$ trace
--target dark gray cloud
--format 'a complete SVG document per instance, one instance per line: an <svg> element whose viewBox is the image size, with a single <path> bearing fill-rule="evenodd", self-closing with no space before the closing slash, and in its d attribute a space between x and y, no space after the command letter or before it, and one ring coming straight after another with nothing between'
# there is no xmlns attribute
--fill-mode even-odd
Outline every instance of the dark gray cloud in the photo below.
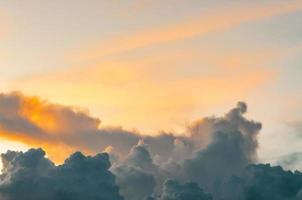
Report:
<svg viewBox="0 0 302 200"><path fill-rule="evenodd" d="M213 192L217 189L217 185L221 184L221 182L233 175L234 175L241 171L244 167L248 165L249 159L242 151L242 145L244 140L239 132L229 133L217 132L214 136L213 142L207 148L196 153L195 157L191 159L186 160L183 165L183 172L188 180L191 180L197 182L209 191Z"/></svg>
<svg viewBox="0 0 302 200"><path fill-rule="evenodd" d="M230 200L234 199L239 200L265 200L269 199L280 200L301 200L302 178L302 173L297 171L293 172L283 170L280 166L272 167L268 164L261 164L255 165L253 164L246 167L245 169L240 175L233 177L224 185L225 189L222 195L226 200Z"/></svg>
<svg viewBox="0 0 302 200"><path fill-rule="evenodd" d="M149 195L153 194L154 190L156 186L156 181L154 177L151 173L143 171L141 169L133 167L126 165L122 165L117 167L113 170L113 172L117 178L117 183L120 187L121 188L120 193L128 200L140 200Z"/></svg>
<svg viewBox="0 0 302 200"><path fill-rule="evenodd" d="M211 140L217 138L212 136L218 132L226 133L230 133L239 132L246 140L245 148L247 153L250 152L253 154L258 145L256 137L261 129L261 123L246 119L243 115L247 112L247 105L243 102L238 102L236 107L232 109L228 112L222 117L206 117L200 120L198 120L193 123L188 127L188 131L195 145L199 148L203 148L207 145L213 141Z"/></svg>
<svg viewBox="0 0 302 200"><path fill-rule="evenodd" d="M223 183L233 176L241 173L248 165L256 160L256 150L258 145L257 140L257 136L261 128L261 123L246 119L243 115L248 109L245 103L239 102L236 107L232 109L222 117L217 117L205 118L194 123L189 128L191 137L183 138L179 139L175 137L173 149L169 150L170 154L166 160L158 162L154 162L160 155L151 157L148 148L153 151L152 146L140 145L135 146L132 150L124 163L128 162L127 167L132 164L133 168L138 168L152 176L156 181L158 189L154 190L154 194L158 194L162 193L165 187L163 184L164 180L171 178L186 181L192 181L198 184L208 192L213 193L213 198L221 198L220 194L223 186ZM206 137L207 145L198 142ZM117 177L128 177L124 174L121 174L116 173ZM131 185L124 182L123 185ZM153 191L150 188L149 192Z"/></svg>
<svg viewBox="0 0 302 200"><path fill-rule="evenodd" d="M245 103L239 102L236 108L231 109L224 117L216 118L218 117L206 118L193 126L195 126L194 130L198 130L196 127L203 127L199 130L204 130L204 126L207 126L211 130L208 137L210 142L205 148L200 150L191 158L184 161L183 166L183 173L185 178L197 182L208 191L215 193L219 185L231 176L237 174L256 159L257 140L257 136L261 128L261 123L245 119L243 115L247 110L247 107ZM193 138L203 133L198 132L193 132Z"/></svg>
<svg viewBox="0 0 302 200"><path fill-rule="evenodd" d="M0 199L6 200L25 199L31 200L50 199L67 200L86 199L105 200L114 199L138 200L147 199L171 200L194 199L235 200L274 199L297 200L302 198L301 173L285 171L279 167L271 167L267 165L253 165L257 160L258 134L261 129L261 123L247 119L244 115L247 111L247 105L242 102L221 117L206 117L191 123L182 137L172 133L162 133L157 136L144 136L134 131L127 131L120 127L101 127L99 119L92 117L87 113L72 108L43 101L35 97L26 97L19 93L0 94L0 136L20 141L32 146L42 146L50 157L67 154L75 150L79 150L89 154L103 151L106 147L111 146L110 156L112 163L112 168L107 154L103 153L95 156L85 156L81 153L72 154L62 165L56 166L49 159L45 158L45 153L41 149L31 150L25 153L15 152L10 151L2 155L3 169L0 185ZM283 164L293 165L298 159L295 154L283 160Z"/></svg>
<svg viewBox="0 0 302 200"><path fill-rule="evenodd" d="M108 200L112 199L116 200L123 199L119 194L119 189L115 182L115 177L109 170L110 164L108 155L104 153L93 156L85 156L79 152L75 153L68 158L63 165L55 166L51 161L46 158L43 150L39 149L32 149L25 153L10 151L1 155L3 166L3 170L0 179L0 199L7 200L34 200L47 199L70 200L85 199ZM163 183L161 193L154 193L155 181L152 171L154 167L146 150L141 147L147 147L138 143L133 149L129 155L130 160L125 160L117 169L123 171L116 173L117 179L122 179L119 185L128 199L165 200L209 200L213 199L222 200L265 200L269 199L280 200L301 200L302 196L302 173L297 171L296 172L286 171L279 167L272 167L267 164L250 164L236 176L233 176L226 180L220 185L215 193L210 194L201 188L197 183L189 182L182 184L176 180L167 180ZM144 159L141 155L147 155L146 163L141 165L137 160ZM137 155L139 159L132 159ZM151 167L145 165L149 163ZM149 169L148 172L142 170Z"/></svg>
<svg viewBox="0 0 302 200"><path fill-rule="evenodd" d="M51 161L46 158L43 150L39 149L32 149L24 153L11 151L1 155L4 168L1 176L0 189L0 199L11 200L42 200L40 199L47 200L81 200L86 199L111 200L121 200L123 199L119 194L119 189L115 182L115 177L109 170L110 164L108 155L105 153L94 156L85 156L78 152L71 155L61 166L55 166Z"/></svg>
<svg viewBox="0 0 302 200"><path fill-rule="evenodd" d="M208 194L203 191L198 185L198 184L192 182L188 182L184 184L180 184L178 181L169 179L171 180L166 180L163 186L163 190L162 194L158 197L148 197L145 199L150 200L212 200L212 196Z"/></svg>
<svg viewBox="0 0 302 200"><path fill-rule="evenodd" d="M130 151L127 157L123 161L112 168L113 173L117 176L117 182L121 189L121 194L128 200L141 200L145 197L150 195L154 192L156 185L156 179L155 177L158 172L157 166L154 165L147 145L144 144L141 139L138 144L133 147Z"/></svg>

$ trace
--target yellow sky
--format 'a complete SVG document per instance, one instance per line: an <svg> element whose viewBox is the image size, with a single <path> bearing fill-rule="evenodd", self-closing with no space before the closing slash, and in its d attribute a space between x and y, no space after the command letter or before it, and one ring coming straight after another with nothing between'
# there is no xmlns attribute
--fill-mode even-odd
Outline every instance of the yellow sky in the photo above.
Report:
<svg viewBox="0 0 302 200"><path fill-rule="evenodd" d="M184 128L186 123L193 118L198 116L201 111L207 108L226 102L235 102L241 99L246 99L250 92L273 80L277 75L277 71L273 70L257 68L248 68L236 67L237 60L226 60L223 68L219 67L217 72L213 72L211 76L207 76L173 77L173 69L152 69L152 65L144 60L133 62L105 62L91 67L75 68L68 70L22 80L16 83L26 94L39 94L43 97L68 105L79 105L89 108L96 115L100 116L104 125L121 125L127 128L137 128L142 131L155 134L158 130L167 128L170 130ZM228 67L229 63L234 64ZM230 69L234 72L229 73Z"/></svg>
<svg viewBox="0 0 302 200"><path fill-rule="evenodd" d="M219 3L211 1L172 1L147 1L141 2L133 1L96 1L92 0L87 3L83 1L70 2L50 1L39 2L31 0L26 3L20 1L0 2L0 22L2 26L0 32L0 69L2 70L0 82L2 91L20 90L27 95L35 95L53 102L86 109L101 119L103 125L120 125L129 129L135 128L146 134L156 134L160 129L182 131L188 122L206 115L223 112L241 99L252 105L251 114L269 126L265 126L264 131L272 131L276 125L283 121L296 119L282 119L283 114L294 97L301 100L301 81L299 77L301 63L297 57L301 52L301 36L302 1L240 1L232 2L223 0ZM298 105L294 107L289 115L300 118ZM263 114L263 107L268 107L269 113ZM268 144L274 149L277 144ZM263 141L269 140L269 134Z"/></svg>

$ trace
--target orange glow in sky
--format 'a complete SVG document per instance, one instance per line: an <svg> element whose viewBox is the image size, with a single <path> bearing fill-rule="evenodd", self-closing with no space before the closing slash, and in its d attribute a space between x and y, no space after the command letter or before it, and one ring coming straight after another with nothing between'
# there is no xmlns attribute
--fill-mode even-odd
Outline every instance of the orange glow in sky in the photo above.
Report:
<svg viewBox="0 0 302 200"><path fill-rule="evenodd" d="M20 113L24 117L49 134L72 132L74 124L61 116L56 110L61 105L85 113L99 119L83 125L77 125L77 129L95 128L97 126L121 126L128 130L134 129L142 134L155 135L164 130L182 134L188 123L203 116L215 113L220 114L239 101L246 101L251 107L249 114L263 123L265 133L260 142L260 157L267 158L271 152L278 151L278 144L269 142L277 127L290 121L299 121L302 117L300 103L302 99L301 82L301 62L300 57L302 49L301 32L302 0L256 2L222 0L219 4L214 1L158 1L92 1L83 5L80 0L68 4L64 1L45 1L37 3L33 0L28 1L0 1L0 78L1 92L21 91L25 96L38 96L25 98ZM33 140L20 135L12 136L3 131L2 137L18 142L16 144L6 143L6 146L25 148L19 142L35 146L40 144L51 151L56 152L66 148L68 153L74 150L56 142L44 144L40 139ZM279 155L292 150L282 149ZM294 148L302 147L301 144L293 144ZM53 107L46 102L54 102ZM292 131L288 126L285 132ZM1 148L2 152L9 148Z"/></svg>

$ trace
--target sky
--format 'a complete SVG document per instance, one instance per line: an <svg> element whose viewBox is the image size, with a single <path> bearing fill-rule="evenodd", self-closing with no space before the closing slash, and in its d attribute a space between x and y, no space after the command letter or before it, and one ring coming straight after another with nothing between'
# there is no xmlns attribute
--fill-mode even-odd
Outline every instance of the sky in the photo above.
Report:
<svg viewBox="0 0 302 200"><path fill-rule="evenodd" d="M235 1L223 0L216 1L206 0L63 0L0 0L0 169L0 200L80 200L84 199L111 200L302 200L302 36L302 0L239 0Z"/></svg>
<svg viewBox="0 0 302 200"><path fill-rule="evenodd" d="M239 101L245 101L248 106L247 116L262 123L258 152L259 160L265 162L272 161L282 156L300 151L302 147L302 105L302 69L301 65L302 41L302 1L295 0L239 1L217 1L143 0L107 1L91 0L85 1L31 0L23 1L0 1L0 92L8 93L18 90L26 96L38 96L41 100L75 108L101 120L100 127L120 126L127 130L134 130L143 135L158 135L160 131L172 132L179 136L185 134L186 128L193 121L210 115L221 116ZM16 138L4 138L0 144L0 151L5 153L8 149L25 150L34 143Z"/></svg>

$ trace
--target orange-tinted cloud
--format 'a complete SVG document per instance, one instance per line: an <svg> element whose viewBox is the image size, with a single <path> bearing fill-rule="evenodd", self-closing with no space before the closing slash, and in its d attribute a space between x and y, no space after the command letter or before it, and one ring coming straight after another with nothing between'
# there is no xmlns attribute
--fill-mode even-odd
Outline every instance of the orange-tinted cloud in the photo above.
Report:
<svg viewBox="0 0 302 200"><path fill-rule="evenodd" d="M77 134L81 132L96 130L100 122L98 119L92 118L88 115L79 111L76 111L72 108L49 103L36 97L25 97L20 93L17 92L9 94L0 94L0 137L14 141L21 142L30 146L40 146L48 150L51 156L55 157L56 161L64 159L66 155L74 151L74 147L63 142L61 137L66 137L71 134Z"/></svg>
<svg viewBox="0 0 302 200"><path fill-rule="evenodd" d="M135 145L142 137L150 144L158 145L154 152L164 149L168 153L172 151L175 137L171 134L162 134L158 137L143 136L134 131L127 131L119 127L99 127L100 120L92 117L87 113L78 110L74 108L51 103L42 100L36 97L31 97L25 96L18 92L12 93L0 94L0 137L9 140L23 143L31 147L43 147L46 151L49 157L58 163L62 162L72 151L81 151L88 154L104 151L112 151L120 153L120 155L125 155L133 145Z"/></svg>
<svg viewBox="0 0 302 200"><path fill-rule="evenodd" d="M197 132L195 127L193 131L190 126L186 135L179 136L169 133L162 132L156 136L144 136L134 131L127 131L119 127L99 127L100 120L92 117L88 114L71 107L64 106L47 102L35 97L31 97L25 96L15 91L14 93L0 94L0 137L5 139L23 143L31 147L43 147L50 158L57 162L62 162L67 155L74 151L82 151L89 154L104 151L113 151L120 155L125 156L131 147L142 139L152 146L154 155L159 155L165 157L174 151L175 145L184 144L188 144L190 148L204 148L203 143L195 142L190 141L194 134L200 140L205 139L204 134L212 134L212 132ZM246 103L241 103L236 108L231 110L226 116L233 116L233 112L237 117L238 109L243 109L242 113L246 112ZM159 113L153 112L153 118L157 117ZM203 123L201 119L197 124ZM212 125L206 124L207 127Z"/></svg>
<svg viewBox="0 0 302 200"><path fill-rule="evenodd" d="M260 6L258 5L253 5L229 8L229 7L218 10L212 10L208 13L204 13L200 16L179 23L167 25L153 29L144 30L128 34L124 34L114 38L103 41L97 47L89 48L86 51L72 54L72 59L77 60L93 59L108 55L119 53L143 47L178 41L197 36L201 36L209 33L222 31L242 24L259 20L265 18L267 18L292 12L302 9L302 1L291 1L293 2L269 3L265 3ZM97 42L93 41L93 45Z"/></svg>

